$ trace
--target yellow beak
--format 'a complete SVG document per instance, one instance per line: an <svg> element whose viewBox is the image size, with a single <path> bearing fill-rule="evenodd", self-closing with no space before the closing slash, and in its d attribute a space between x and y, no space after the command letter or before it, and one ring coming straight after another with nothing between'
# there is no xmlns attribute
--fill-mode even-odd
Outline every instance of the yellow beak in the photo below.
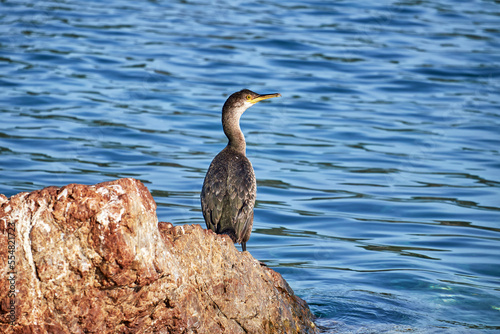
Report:
<svg viewBox="0 0 500 334"><path fill-rule="evenodd" d="M254 104L263 100L277 97L281 97L281 94L277 93L273 93L275 94L266 94L260 95L257 97L251 100L249 101Z"/></svg>

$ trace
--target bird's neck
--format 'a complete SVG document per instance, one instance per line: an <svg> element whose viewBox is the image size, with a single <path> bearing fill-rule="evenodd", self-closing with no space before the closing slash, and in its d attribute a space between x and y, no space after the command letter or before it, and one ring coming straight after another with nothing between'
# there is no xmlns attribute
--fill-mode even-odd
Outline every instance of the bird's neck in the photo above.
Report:
<svg viewBox="0 0 500 334"><path fill-rule="evenodd" d="M246 153L246 144L244 136L240 128L239 117L234 117L234 114L233 117L223 116L223 129L225 134L229 140L228 147L229 147L245 155Z"/></svg>

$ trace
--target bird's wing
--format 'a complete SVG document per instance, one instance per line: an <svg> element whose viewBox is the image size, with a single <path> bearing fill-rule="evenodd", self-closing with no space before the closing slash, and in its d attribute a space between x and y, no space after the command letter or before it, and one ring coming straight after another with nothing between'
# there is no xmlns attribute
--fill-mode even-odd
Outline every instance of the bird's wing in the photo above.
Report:
<svg viewBox="0 0 500 334"><path fill-rule="evenodd" d="M228 193L230 198L230 202L232 222L231 222L238 240L236 241L239 243L247 241L251 231L253 223L253 212L256 196L256 182L254 172L250 161L244 156L234 162L234 166L228 176Z"/></svg>
<svg viewBox="0 0 500 334"><path fill-rule="evenodd" d="M217 232L219 223L222 215L224 198L226 194L227 172L227 168L222 164L217 164L216 162L217 156L210 166L205 178L202 190L201 197L202 209L207 227Z"/></svg>

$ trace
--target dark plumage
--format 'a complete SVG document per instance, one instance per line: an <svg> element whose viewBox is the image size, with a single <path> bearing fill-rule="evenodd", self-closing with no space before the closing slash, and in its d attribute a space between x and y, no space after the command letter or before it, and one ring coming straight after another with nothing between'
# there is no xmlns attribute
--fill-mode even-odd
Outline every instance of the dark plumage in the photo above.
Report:
<svg viewBox="0 0 500 334"><path fill-rule="evenodd" d="M272 94L260 95L249 90L245 89L231 95L224 104L222 111L222 123L224 132L229 140L228 144L213 160L205 177L201 194L201 205L205 221L208 228L219 234L228 234L234 243L241 243L243 252L246 250L246 245L251 233L253 222L253 212L256 196L256 180L252 166L246 155L246 146L245 139L239 125L240 118L246 109L258 102L265 99L281 96L280 94Z"/></svg>

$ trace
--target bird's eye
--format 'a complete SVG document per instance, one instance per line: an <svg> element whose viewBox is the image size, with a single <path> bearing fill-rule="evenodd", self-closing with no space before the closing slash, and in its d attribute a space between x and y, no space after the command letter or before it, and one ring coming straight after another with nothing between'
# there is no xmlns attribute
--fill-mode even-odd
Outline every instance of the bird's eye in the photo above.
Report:
<svg viewBox="0 0 500 334"><path fill-rule="evenodd" d="M247 100L251 100L252 99L251 95L247 95L246 98Z"/></svg>

